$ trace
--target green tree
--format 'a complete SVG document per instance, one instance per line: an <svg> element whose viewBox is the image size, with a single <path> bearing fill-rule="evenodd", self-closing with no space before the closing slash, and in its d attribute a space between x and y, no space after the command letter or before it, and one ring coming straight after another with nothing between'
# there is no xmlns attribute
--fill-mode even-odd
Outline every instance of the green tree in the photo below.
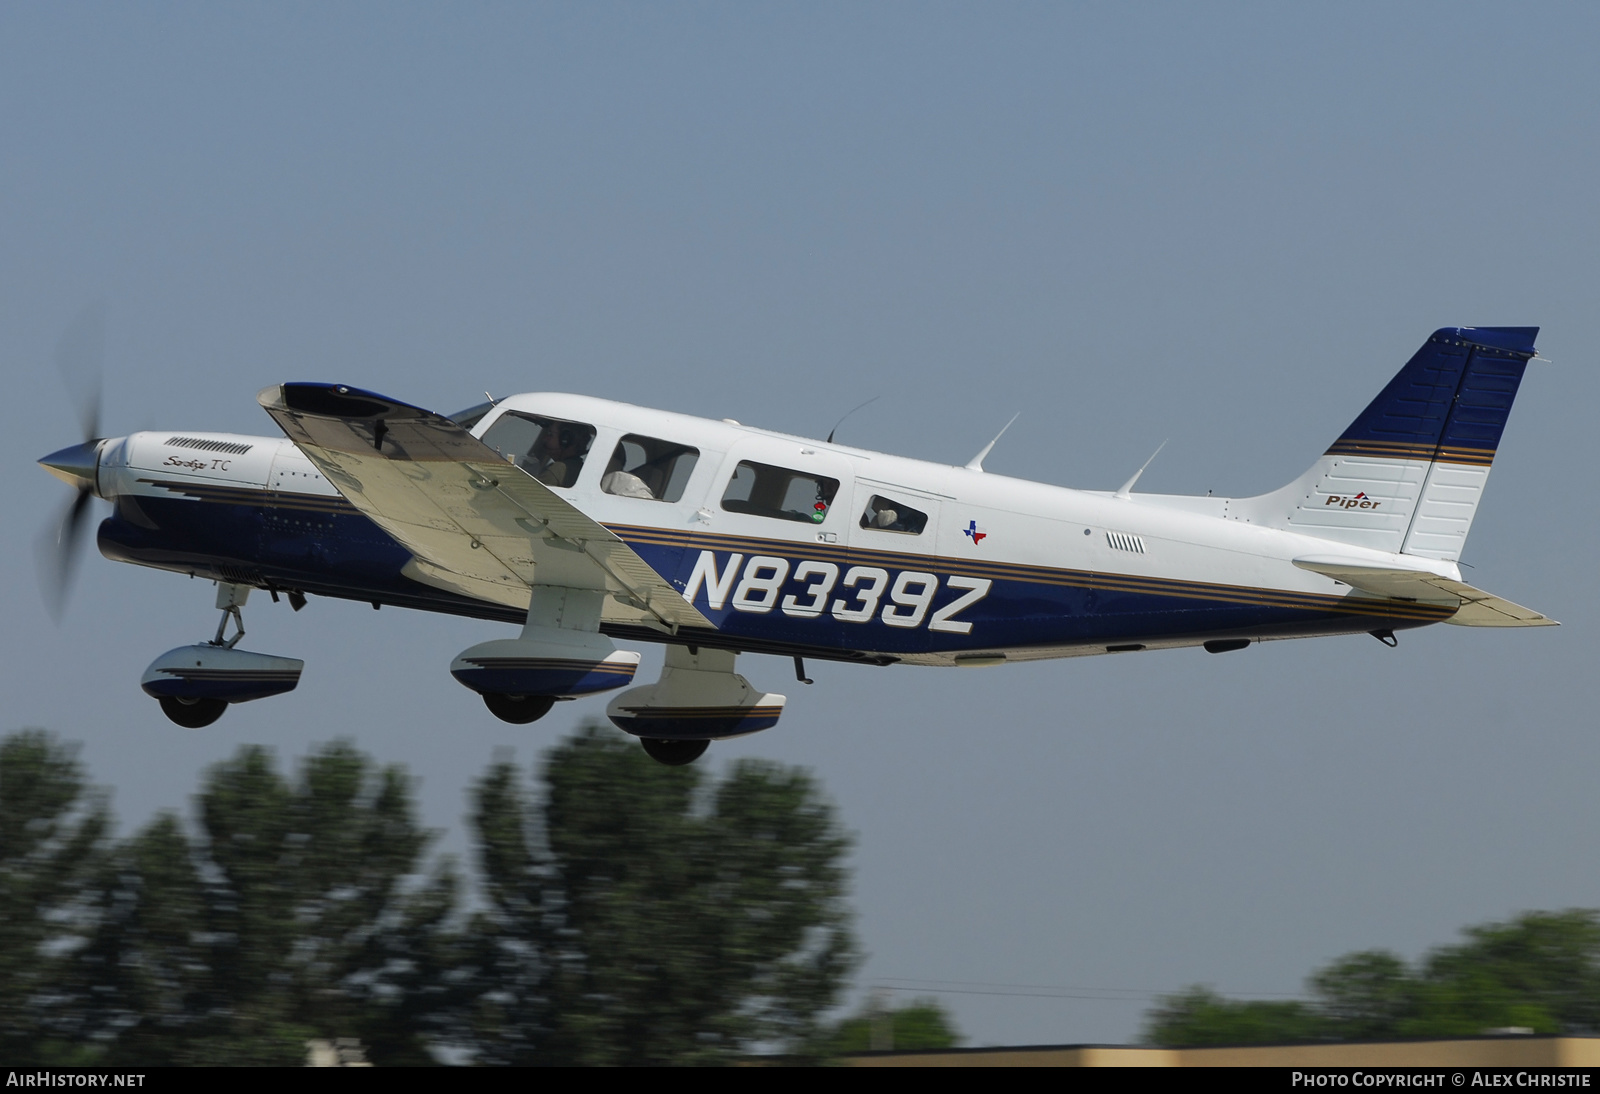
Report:
<svg viewBox="0 0 1600 1094"><path fill-rule="evenodd" d="M1462 944L1435 949L1426 958L1419 973L1421 997L1415 1017L1402 1028L1402 1036L1470 1036L1493 1028L1522 1027L1541 1033L1600 1033L1600 912L1575 909L1561 912L1529 912L1510 921L1466 928Z"/></svg>
<svg viewBox="0 0 1600 1094"><path fill-rule="evenodd" d="M105 848L110 821L103 800L87 797L76 752L42 731L30 730L0 740L0 1054L17 1065L81 1062L83 1053L73 1047L75 1011L62 987L63 970L81 928L83 883Z"/></svg>
<svg viewBox="0 0 1600 1094"><path fill-rule="evenodd" d="M470 1047L476 1064L526 1066L547 1062L552 1046L552 957L557 937L554 890L536 814L519 790L519 771L509 762L496 762L474 788L472 822L476 834L482 893L487 909L475 915L467 933L464 988L471 1000L461 1017L456 1039Z"/></svg>
<svg viewBox="0 0 1600 1094"><path fill-rule="evenodd" d="M1325 1034L1331 1039L1345 1041L1379 1040L1400 1037L1415 1017L1419 1006L1419 987L1404 960L1386 951L1362 951L1342 957L1313 975L1309 982L1318 1000L1318 1008L1326 1023Z"/></svg>
<svg viewBox="0 0 1600 1094"><path fill-rule="evenodd" d="M107 1065L301 1063L308 1038L359 1037L373 1063L431 1063L427 1044L441 1033L455 942L446 925L455 903L455 881L448 865L421 881L422 857L431 837L416 824L408 779L396 768L379 769L347 744L333 744L306 758L293 784L277 774L269 752L251 747L211 771L198 801L201 837L191 843L174 817L162 816L108 857L94 890L95 928L73 965L78 996L91 1000L84 1026L104 1045Z"/></svg>
<svg viewBox="0 0 1600 1094"><path fill-rule="evenodd" d="M1306 1004L1294 1001L1238 1001L1226 999L1206 988L1196 986L1178 995L1163 997L1147 1017L1145 1040L1152 1043L1178 1047L1209 1045L1306 1042L1325 1039L1325 1024L1320 1014Z"/></svg>
<svg viewBox="0 0 1600 1094"><path fill-rule="evenodd" d="M1359 952L1344 956L1308 978L1314 1001L1308 1004L1229 1001L1201 988L1162 1000L1147 1018L1146 1038L1156 1043L1182 1045L1320 1040L1339 1041L1479 1036L1494 1029L1521 1028L1536 1033L1593 1034L1600 1031L1600 911L1575 909L1561 912L1529 912L1510 921L1466 928L1462 943L1433 949L1414 968L1384 950Z"/></svg>
<svg viewBox="0 0 1600 1094"><path fill-rule="evenodd" d="M703 786L700 768L662 768L617 733L590 726L552 750L545 763L543 801L531 807L514 791L514 771L498 764L478 787L475 816L489 909L481 920L494 968L511 973L510 990L480 970L480 984L495 985L480 1005L474 1046L483 1060L579 1064L725 1063L760 1046L815 1045L820 1017L833 1003L857 958L845 903L847 838L815 783L804 772L758 761L738 761L715 786Z"/></svg>
<svg viewBox="0 0 1600 1094"><path fill-rule="evenodd" d="M838 1023L826 1036L826 1055L836 1057L869 1051L880 1045L897 1051L945 1049L958 1046L962 1039L952 1018L934 998L918 998L903 1006L879 1010L870 1005L857 1014Z"/></svg>

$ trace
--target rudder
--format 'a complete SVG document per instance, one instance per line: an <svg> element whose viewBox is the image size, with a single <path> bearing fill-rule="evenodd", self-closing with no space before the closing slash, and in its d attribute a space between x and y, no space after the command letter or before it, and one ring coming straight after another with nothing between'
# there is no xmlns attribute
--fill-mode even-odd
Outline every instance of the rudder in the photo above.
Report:
<svg viewBox="0 0 1600 1094"><path fill-rule="evenodd" d="M1537 327L1447 328L1436 331L1368 406L1305 474L1277 492L1230 503L1230 516L1369 548L1454 561L1460 555L1527 362L1533 355Z"/></svg>

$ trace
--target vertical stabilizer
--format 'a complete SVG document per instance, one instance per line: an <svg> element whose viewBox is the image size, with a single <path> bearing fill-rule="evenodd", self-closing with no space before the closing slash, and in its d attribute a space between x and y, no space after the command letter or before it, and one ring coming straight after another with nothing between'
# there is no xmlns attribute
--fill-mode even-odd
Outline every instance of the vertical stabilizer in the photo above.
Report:
<svg viewBox="0 0 1600 1094"><path fill-rule="evenodd" d="M1363 412L1303 476L1274 493L1230 502L1228 516L1373 549L1454 561L1459 559L1527 361L1533 357L1537 327L1447 328L1436 331Z"/></svg>

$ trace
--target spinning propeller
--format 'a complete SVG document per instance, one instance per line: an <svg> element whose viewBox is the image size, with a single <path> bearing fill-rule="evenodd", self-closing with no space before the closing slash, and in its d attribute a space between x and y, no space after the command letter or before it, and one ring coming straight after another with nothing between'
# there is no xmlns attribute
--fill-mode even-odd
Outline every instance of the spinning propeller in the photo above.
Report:
<svg viewBox="0 0 1600 1094"><path fill-rule="evenodd" d="M40 587L48 609L58 619L62 613L80 552L91 500L96 494L98 459L104 439L100 434L100 412L105 336L105 305L97 302L85 309L63 334L54 359L78 413L83 441L38 460L45 469L75 489L51 529L48 525L38 544Z"/></svg>

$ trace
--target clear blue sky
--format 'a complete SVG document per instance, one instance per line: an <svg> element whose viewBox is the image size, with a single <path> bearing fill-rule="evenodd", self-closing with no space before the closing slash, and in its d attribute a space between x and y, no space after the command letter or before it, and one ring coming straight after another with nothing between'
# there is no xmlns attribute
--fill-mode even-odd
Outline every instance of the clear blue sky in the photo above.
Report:
<svg viewBox="0 0 1600 1094"><path fill-rule="evenodd" d="M501 747L524 763L602 702L571 704L532 728L498 724L446 672L453 653L506 628L315 599L304 613L251 603L248 646L309 661L298 693L236 709L209 731L177 730L136 687L145 663L215 627L209 585L89 558L65 621L51 624L34 589L33 542L66 494L31 461L75 440L75 418L50 361L62 330L88 299L110 300L106 427L274 431L253 393L285 378L353 382L449 412L494 391L571 390L818 436L862 399L883 397L840 431L849 443L961 464L1021 409L988 469L1083 488L1114 489L1167 437L1142 489L1255 494L1298 475L1436 326L1541 324L1544 362L1530 369L1466 553L1473 582L1563 620L1562 629L1518 634L1433 627L1388 650L1367 637L1273 644L1218 658L1191 651L966 672L815 665L804 689L783 660L746 658L751 681L792 695L778 729L712 750L812 766L854 829L864 985L886 977L1164 991L1203 981L1231 993L1296 992L1312 967L1350 949L1383 946L1413 956L1466 924L1537 908L1600 906L1595 657L1600 647L1590 476L1600 163L1600 12L1590 4L615 5L565 4L0 5L0 359L12 389L4 434L3 731L40 724L78 741L129 830L160 807L184 807L200 771L244 742L269 742L286 758L340 734L419 775L427 818L461 852L465 787ZM975 1043L1118 1041L1136 1035L1145 999L943 996Z"/></svg>

